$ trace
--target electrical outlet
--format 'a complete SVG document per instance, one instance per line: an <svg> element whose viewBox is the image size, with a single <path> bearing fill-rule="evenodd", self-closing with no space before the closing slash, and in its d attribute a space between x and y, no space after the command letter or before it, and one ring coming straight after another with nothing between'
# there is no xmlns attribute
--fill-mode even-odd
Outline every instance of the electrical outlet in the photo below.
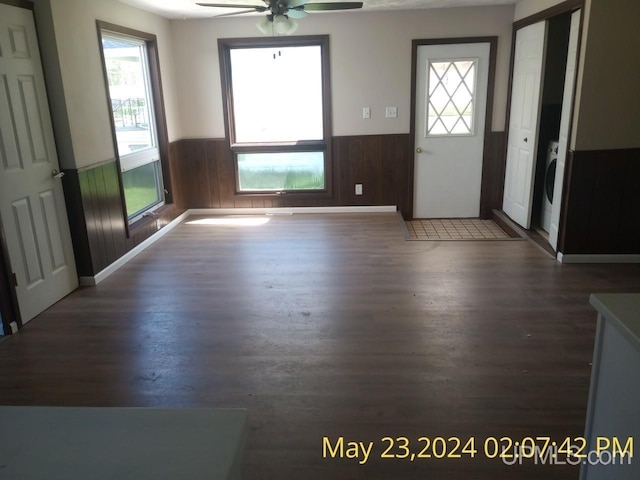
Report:
<svg viewBox="0 0 640 480"><path fill-rule="evenodd" d="M362 118L365 119L370 119L371 117L371 111L370 107L363 107L362 114Z"/></svg>
<svg viewBox="0 0 640 480"><path fill-rule="evenodd" d="M397 107L395 106L389 106L391 107L386 107L386 118L397 118Z"/></svg>
<svg viewBox="0 0 640 480"><path fill-rule="evenodd" d="M355 184L355 195L362 195L363 193L363 188L362 184Z"/></svg>

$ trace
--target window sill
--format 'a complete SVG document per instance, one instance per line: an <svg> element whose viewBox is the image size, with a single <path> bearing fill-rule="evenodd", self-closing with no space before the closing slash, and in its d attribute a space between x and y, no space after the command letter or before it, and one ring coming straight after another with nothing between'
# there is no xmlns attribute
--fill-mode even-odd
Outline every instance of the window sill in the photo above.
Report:
<svg viewBox="0 0 640 480"><path fill-rule="evenodd" d="M167 223L167 219L178 216L174 212L178 209L174 204L166 204L153 211L154 215L147 216L140 219L129 225L130 236L135 235L138 231L142 230L159 220L160 220L163 227Z"/></svg>
<svg viewBox="0 0 640 480"><path fill-rule="evenodd" d="M262 199L267 199L280 198L285 199L289 198L300 199L323 199L332 198L332 194L330 190L325 190L321 191L294 191L281 193L275 192L235 192L234 197L239 199L243 198Z"/></svg>

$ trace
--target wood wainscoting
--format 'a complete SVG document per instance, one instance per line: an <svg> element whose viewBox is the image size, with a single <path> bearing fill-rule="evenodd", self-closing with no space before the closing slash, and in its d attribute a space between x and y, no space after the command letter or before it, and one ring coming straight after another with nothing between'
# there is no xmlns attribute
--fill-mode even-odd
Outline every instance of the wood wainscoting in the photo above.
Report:
<svg viewBox="0 0 640 480"><path fill-rule="evenodd" d="M565 254L640 254L640 195L638 187L640 183L640 148L626 149L570 152L567 159L567 172L564 191L559 250Z"/></svg>
<svg viewBox="0 0 640 480"><path fill-rule="evenodd" d="M226 139L184 139L170 144L171 171L174 191L174 201L180 208L231 208L312 207L364 205L397 205L401 211L405 212L409 204L407 185L409 163L413 161L412 149L409 134L336 137L332 138L332 152L331 185L328 193L318 194L261 195L236 193L235 167L232 154ZM363 183L363 195L355 196L355 183Z"/></svg>
<svg viewBox="0 0 640 480"><path fill-rule="evenodd" d="M331 193L322 195L305 194L277 195L249 195L236 193L235 165L226 139L183 139L170 144L171 173L175 204L181 208L260 208L304 206L367 206L396 205L405 218L410 219L413 213L413 143L409 134L389 134L381 135L338 136L332 138L332 178ZM481 218L491 218L493 209L501 207L504 175L504 132L493 132L485 144L485 156L483 168L481 211ZM363 184L363 195L355 195L356 183Z"/></svg>
<svg viewBox="0 0 640 480"><path fill-rule="evenodd" d="M183 212L172 203L157 210L158 216L144 219L130 226L128 237L122 205L116 161L112 160L85 168L64 170L63 184L78 274L81 277L95 275L178 216Z"/></svg>
<svg viewBox="0 0 640 480"><path fill-rule="evenodd" d="M480 208L480 219L493 219L493 210L501 210L503 202L503 195L506 165L506 136L504 131L499 132L492 132L485 141L483 159Z"/></svg>

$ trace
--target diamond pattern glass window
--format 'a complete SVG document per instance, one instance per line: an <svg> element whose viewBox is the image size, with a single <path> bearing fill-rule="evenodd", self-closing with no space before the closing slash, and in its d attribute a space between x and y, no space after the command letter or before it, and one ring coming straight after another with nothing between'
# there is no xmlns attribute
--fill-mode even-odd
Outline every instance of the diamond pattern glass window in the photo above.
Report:
<svg viewBox="0 0 640 480"><path fill-rule="evenodd" d="M428 79L427 112L427 131L425 136L474 135L474 109L476 90L477 59L467 59L469 60L443 61L434 61L429 63Z"/></svg>

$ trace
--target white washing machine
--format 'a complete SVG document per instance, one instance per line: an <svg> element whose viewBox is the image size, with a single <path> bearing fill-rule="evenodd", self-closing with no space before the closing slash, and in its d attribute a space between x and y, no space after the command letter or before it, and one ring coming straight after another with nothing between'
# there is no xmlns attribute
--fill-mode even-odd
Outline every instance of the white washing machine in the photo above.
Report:
<svg viewBox="0 0 640 480"><path fill-rule="evenodd" d="M554 198L554 190L556 169L558 153L558 141L551 141L548 146L545 169L542 216L541 227L547 232L549 232L551 221L551 215Z"/></svg>

